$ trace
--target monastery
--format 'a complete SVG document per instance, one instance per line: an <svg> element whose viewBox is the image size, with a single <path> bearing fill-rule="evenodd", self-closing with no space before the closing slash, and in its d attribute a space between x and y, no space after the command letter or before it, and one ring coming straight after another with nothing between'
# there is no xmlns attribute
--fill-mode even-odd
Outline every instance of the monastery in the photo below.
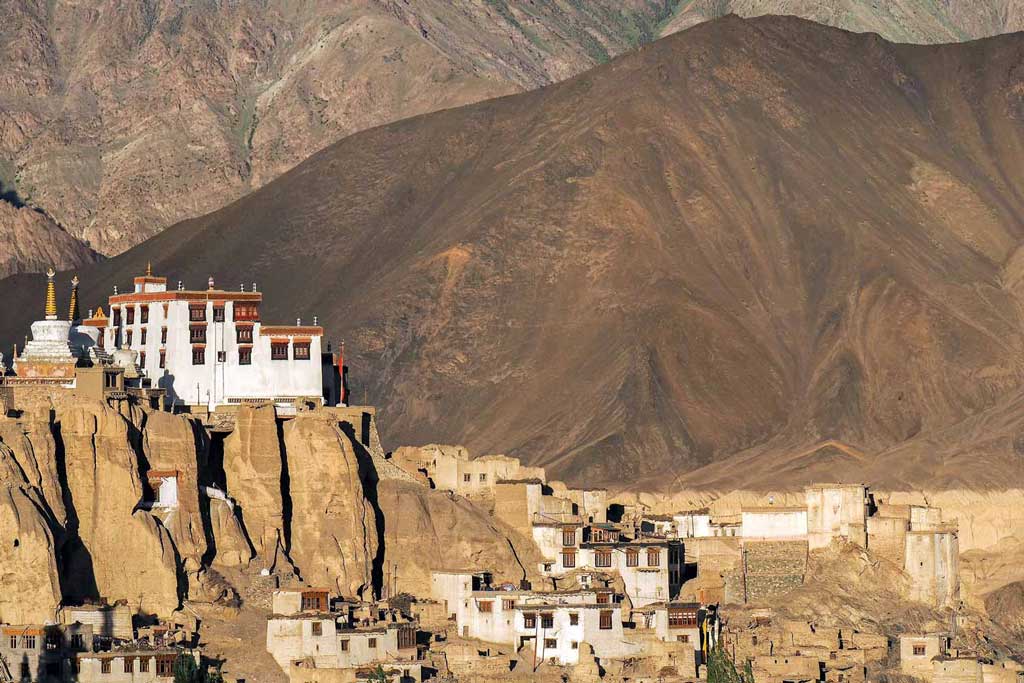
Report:
<svg viewBox="0 0 1024 683"><path fill-rule="evenodd" d="M59 320L53 269L49 270L43 319L31 324L32 337L12 359L12 373L2 379L10 401L10 393L51 386L75 389L91 397L118 400L131 396L167 410L216 415L242 403L272 403L286 413L304 405L341 405L345 400L343 356L323 349L324 329L317 324L269 325L261 321L262 294L254 283L248 292L242 284L237 292L218 289L211 276L205 290L186 290L180 281L176 289L168 289L166 277L154 276L149 267L144 275L135 278L133 292L110 295L106 313L101 306L82 319L79 313L77 278L73 279L67 318Z"/></svg>

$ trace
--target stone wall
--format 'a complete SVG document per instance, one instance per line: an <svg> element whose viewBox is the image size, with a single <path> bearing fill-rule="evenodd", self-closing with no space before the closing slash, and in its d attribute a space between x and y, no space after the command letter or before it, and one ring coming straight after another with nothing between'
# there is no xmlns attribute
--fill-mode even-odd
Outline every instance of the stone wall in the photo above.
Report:
<svg viewBox="0 0 1024 683"><path fill-rule="evenodd" d="M760 602L790 591L802 585L807 565L808 545L806 541L744 541L743 546L743 560L742 567L744 572L745 594L746 602Z"/></svg>
<svg viewBox="0 0 1024 683"><path fill-rule="evenodd" d="M907 518L893 517L879 517L875 516L867 519L868 549L873 555L883 558L899 566L903 565L906 537L909 525Z"/></svg>

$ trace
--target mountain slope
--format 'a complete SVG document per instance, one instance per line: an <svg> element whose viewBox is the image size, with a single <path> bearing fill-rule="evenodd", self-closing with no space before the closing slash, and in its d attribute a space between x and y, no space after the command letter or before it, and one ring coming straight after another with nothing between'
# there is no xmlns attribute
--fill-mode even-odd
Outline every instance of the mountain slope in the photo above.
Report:
<svg viewBox="0 0 1024 683"><path fill-rule="evenodd" d="M407 120L346 138L244 199L208 216L182 223L113 260L82 271L84 306L94 306L153 261L155 270L196 285L212 273L222 282L258 282L267 295L266 319L320 318L335 339L346 339L356 400L379 403L387 444L454 441L479 451L509 451L573 481L627 482L675 476L757 446L792 454L831 438L871 454L963 420L1024 387L1022 218L1024 214L1024 35L1012 35L961 45L910 48L789 18L726 18L675 35L578 77L545 89ZM17 277L4 281L0 295L28 302L42 295L39 278ZM8 339L21 337L31 315L0 307L0 326Z"/></svg>
<svg viewBox="0 0 1024 683"><path fill-rule="evenodd" d="M535 88L570 77L659 36L722 15L794 14L855 31L875 31L892 41L933 43L964 40L1022 28L1021 0L952 0L947 2L840 0L477 0L322 0L300 3L267 0L239 3L148 0L127 6L108 0L86 4L24 0L4 3L0 35L0 185L13 186L21 196L103 254L116 254L178 221L212 211L257 188L320 149L350 133L415 115Z"/></svg>

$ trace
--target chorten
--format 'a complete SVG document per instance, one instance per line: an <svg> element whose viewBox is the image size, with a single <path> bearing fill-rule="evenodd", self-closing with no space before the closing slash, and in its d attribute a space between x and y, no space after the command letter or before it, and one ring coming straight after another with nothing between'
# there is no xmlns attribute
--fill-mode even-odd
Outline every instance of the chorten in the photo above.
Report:
<svg viewBox="0 0 1024 683"><path fill-rule="evenodd" d="M75 380L75 367L77 361L71 350L69 335L72 325L71 320L58 320L54 279L55 272L51 268L47 270L47 285L44 318L31 324L32 339L26 342L24 349L14 360L15 375L21 380L34 380L46 383L61 384L73 384ZM77 302L72 302L72 316L76 313ZM77 286L77 277L73 283Z"/></svg>

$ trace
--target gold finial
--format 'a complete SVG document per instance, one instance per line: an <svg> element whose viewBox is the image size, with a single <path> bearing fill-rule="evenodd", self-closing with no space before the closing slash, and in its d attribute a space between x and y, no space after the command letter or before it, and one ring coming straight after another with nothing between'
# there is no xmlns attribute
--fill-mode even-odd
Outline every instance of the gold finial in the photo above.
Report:
<svg viewBox="0 0 1024 683"><path fill-rule="evenodd" d="M151 262L147 262L146 276L151 278L152 274L152 267Z"/></svg>
<svg viewBox="0 0 1024 683"><path fill-rule="evenodd" d="M45 312L45 318L48 320L55 320L57 313L54 279L55 272L52 267L47 269L46 273L48 278L46 295Z"/></svg>
<svg viewBox="0 0 1024 683"><path fill-rule="evenodd" d="M69 308L69 320L73 323L80 319L78 303L78 290L79 280L76 274L73 278L71 282L72 287Z"/></svg>
<svg viewBox="0 0 1024 683"><path fill-rule="evenodd" d="M96 309L96 310L93 316L94 319L102 319L107 318L101 306Z"/></svg>

